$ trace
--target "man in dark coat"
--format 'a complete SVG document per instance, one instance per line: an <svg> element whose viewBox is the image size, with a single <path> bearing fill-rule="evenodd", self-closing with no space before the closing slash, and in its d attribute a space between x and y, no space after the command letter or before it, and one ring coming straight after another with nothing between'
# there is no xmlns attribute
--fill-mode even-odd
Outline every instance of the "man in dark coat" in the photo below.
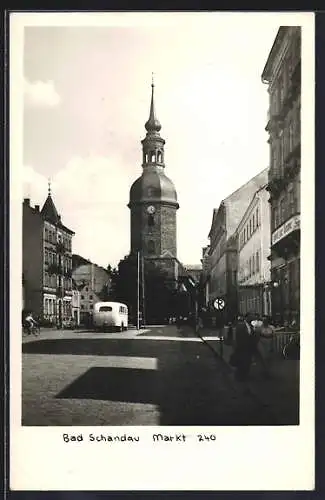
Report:
<svg viewBox="0 0 325 500"><path fill-rule="evenodd" d="M253 329L251 323L251 319L249 315L244 318L239 318L236 325L236 338L234 356L234 363L236 367L236 378L242 381L247 380L250 370L252 360L254 345L253 333Z"/></svg>

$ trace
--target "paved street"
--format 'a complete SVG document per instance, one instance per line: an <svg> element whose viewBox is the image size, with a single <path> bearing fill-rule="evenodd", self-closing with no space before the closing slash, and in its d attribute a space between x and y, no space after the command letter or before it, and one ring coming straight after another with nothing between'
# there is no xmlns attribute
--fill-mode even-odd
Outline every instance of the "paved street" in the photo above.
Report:
<svg viewBox="0 0 325 500"><path fill-rule="evenodd" d="M40 338L28 337L23 339L23 355L22 360L23 376L22 425L269 425L276 424L272 412L243 385L235 381L231 370L205 342L194 336L190 329L184 329L180 334L174 326L152 328L138 332L134 330L116 334L103 334L81 331L43 331Z"/></svg>

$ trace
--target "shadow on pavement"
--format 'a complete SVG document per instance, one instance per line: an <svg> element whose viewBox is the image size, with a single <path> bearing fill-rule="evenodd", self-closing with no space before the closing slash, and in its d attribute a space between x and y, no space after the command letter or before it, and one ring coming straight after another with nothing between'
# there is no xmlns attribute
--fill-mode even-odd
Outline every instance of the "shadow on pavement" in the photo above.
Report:
<svg viewBox="0 0 325 500"><path fill-rule="evenodd" d="M86 399L134 403L155 404L159 409L161 425L277 425L270 412L230 379L230 375L223 362L207 348L203 342L180 342L160 340L156 342L149 340L126 339L122 341L114 339L44 339L23 345L23 352L37 354L69 354L78 355L156 357L158 366L157 370L105 367L92 367L57 394L55 399Z"/></svg>

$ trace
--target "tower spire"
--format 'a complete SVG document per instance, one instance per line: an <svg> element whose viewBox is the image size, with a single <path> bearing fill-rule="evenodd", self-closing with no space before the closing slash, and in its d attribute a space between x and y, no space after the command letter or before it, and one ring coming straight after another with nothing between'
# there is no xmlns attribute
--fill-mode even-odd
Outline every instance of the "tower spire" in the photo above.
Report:
<svg viewBox="0 0 325 500"><path fill-rule="evenodd" d="M152 89L151 94L151 100L149 118L145 125L147 132L159 132L161 128L161 125L159 121L156 117L154 99L154 86L155 88L154 81L154 75L152 72L152 81L151 85Z"/></svg>
<svg viewBox="0 0 325 500"><path fill-rule="evenodd" d="M48 196L51 196L51 180L49 177L48 182Z"/></svg>

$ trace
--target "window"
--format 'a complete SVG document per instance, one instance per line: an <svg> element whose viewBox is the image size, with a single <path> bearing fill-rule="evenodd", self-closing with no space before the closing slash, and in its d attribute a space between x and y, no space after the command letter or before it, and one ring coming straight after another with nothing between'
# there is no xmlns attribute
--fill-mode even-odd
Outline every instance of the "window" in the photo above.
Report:
<svg viewBox="0 0 325 500"><path fill-rule="evenodd" d="M278 227L279 223L279 214L278 207L274 207L273 212L274 229Z"/></svg>
<svg viewBox="0 0 325 500"><path fill-rule="evenodd" d="M82 303L80 307L82 309L84 309L84 305Z"/></svg>
<svg viewBox="0 0 325 500"><path fill-rule="evenodd" d="M282 144L283 139L282 134L278 141L278 173L281 177L282 173L282 172L283 164L282 166L283 150L283 142Z"/></svg>
<svg viewBox="0 0 325 500"><path fill-rule="evenodd" d="M81 299L84 300L84 295L81 295Z"/></svg>
<svg viewBox="0 0 325 500"><path fill-rule="evenodd" d="M282 105L284 97L284 88L283 75L280 75L279 79L278 80L279 89L280 97L280 105Z"/></svg>
<svg viewBox="0 0 325 500"><path fill-rule="evenodd" d="M148 217L148 226L150 227L154 226L155 222L154 221L154 217L151 213Z"/></svg>
<svg viewBox="0 0 325 500"><path fill-rule="evenodd" d="M251 236L252 232L252 221L250 218L249 225L249 236Z"/></svg>
<svg viewBox="0 0 325 500"><path fill-rule="evenodd" d="M92 300L93 299L93 295L89 295L89 299Z"/></svg>
<svg viewBox="0 0 325 500"><path fill-rule="evenodd" d="M282 224L285 220L285 201L283 197L280 202L280 224Z"/></svg>
<svg viewBox="0 0 325 500"><path fill-rule="evenodd" d="M93 309L93 304L90 304L89 308L92 309Z"/></svg>
<svg viewBox="0 0 325 500"><path fill-rule="evenodd" d="M259 254L258 250L256 253L256 272L259 273L260 269Z"/></svg>
<svg viewBox="0 0 325 500"><path fill-rule="evenodd" d="M253 214L252 218L253 232L255 231L255 214Z"/></svg>
<svg viewBox="0 0 325 500"><path fill-rule="evenodd" d="M289 212L289 216L294 215L294 214L296 210L296 203L295 201L294 186L292 182L289 186L288 191L288 196Z"/></svg>
<svg viewBox="0 0 325 500"><path fill-rule="evenodd" d="M252 273L254 276L255 272L255 255L253 255L252 258Z"/></svg>
<svg viewBox="0 0 325 500"><path fill-rule="evenodd" d="M257 206L256 211L256 226L259 227L259 209Z"/></svg>
<svg viewBox="0 0 325 500"><path fill-rule="evenodd" d="M86 286L85 291L88 292L88 287L87 288Z"/></svg>
<svg viewBox="0 0 325 500"><path fill-rule="evenodd" d="M99 308L99 312L110 312L112 311L112 307L110 306L102 306L100 307Z"/></svg>
<svg viewBox="0 0 325 500"><path fill-rule="evenodd" d="M252 265L251 258L249 258L249 277L251 277L252 271Z"/></svg>
<svg viewBox="0 0 325 500"><path fill-rule="evenodd" d="M153 240L149 240L148 243L148 253L152 254L155 253L155 247L154 242Z"/></svg>

